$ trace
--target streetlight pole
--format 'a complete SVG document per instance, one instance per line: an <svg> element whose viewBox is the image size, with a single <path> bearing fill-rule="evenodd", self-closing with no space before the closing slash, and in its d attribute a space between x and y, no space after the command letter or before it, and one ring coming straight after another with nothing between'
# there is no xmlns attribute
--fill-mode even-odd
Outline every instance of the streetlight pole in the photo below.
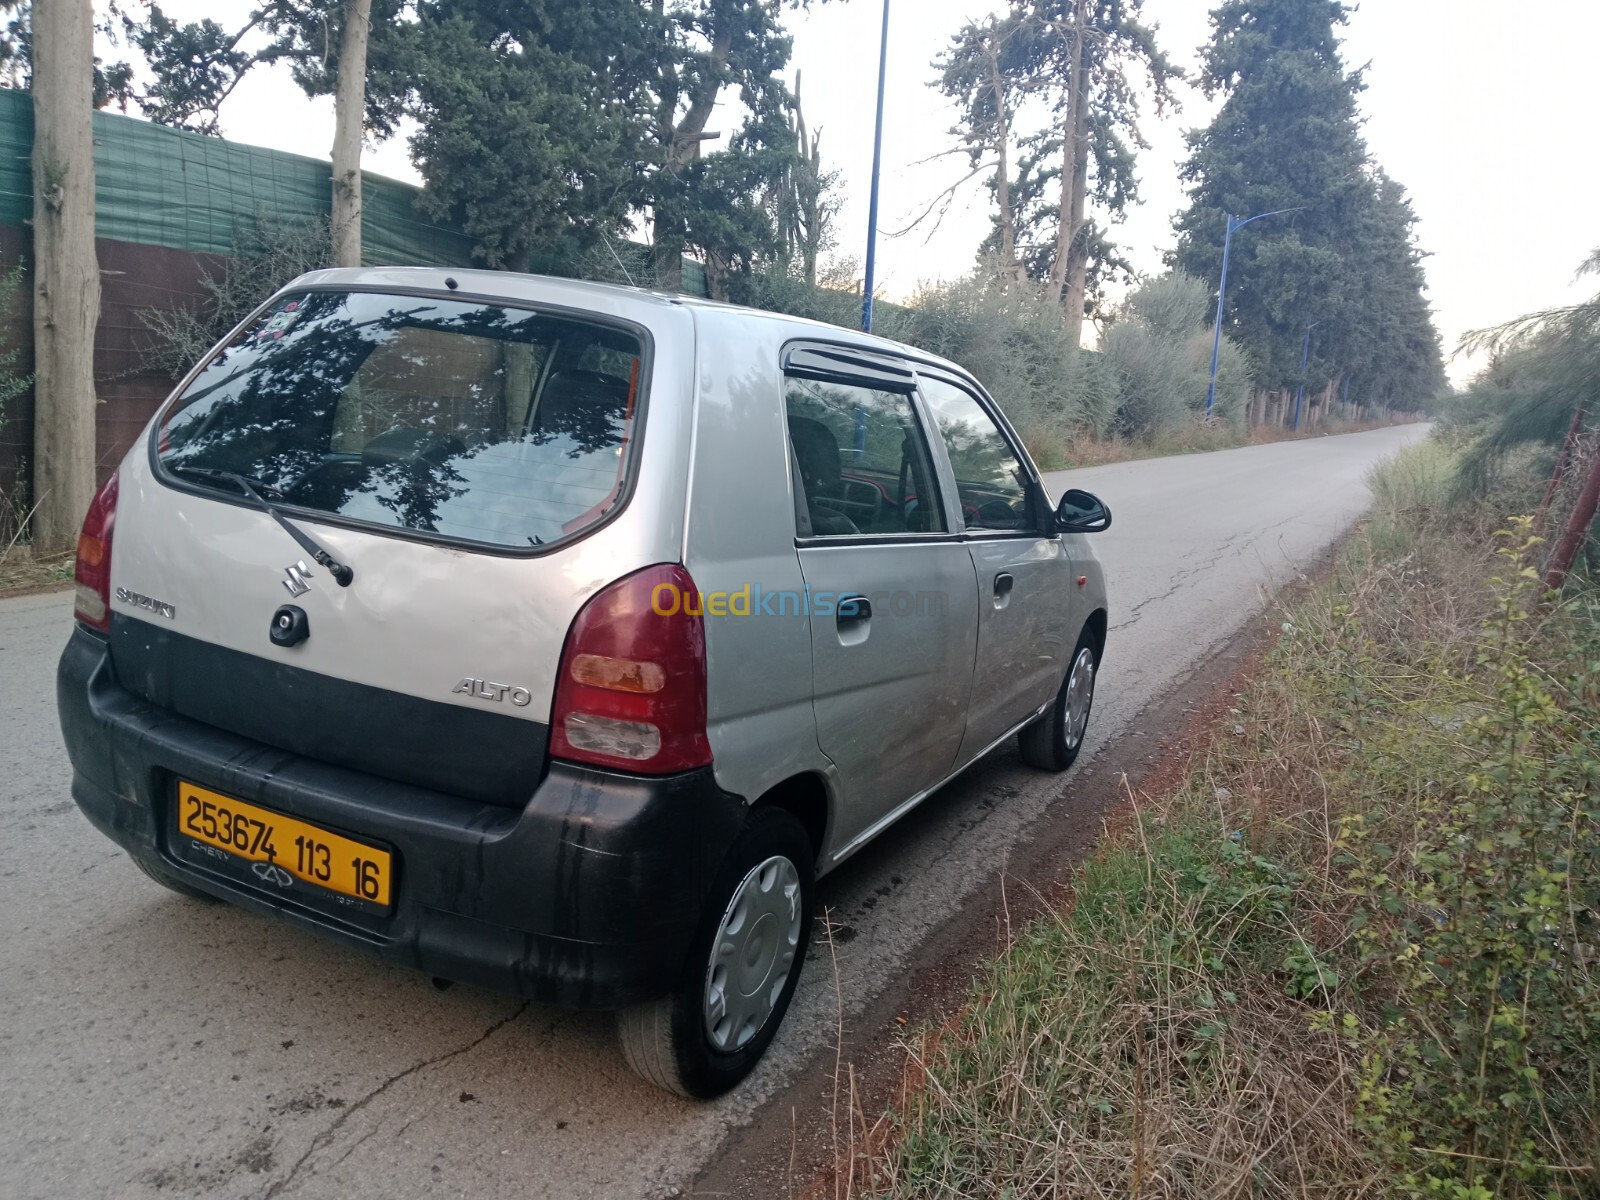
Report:
<svg viewBox="0 0 1600 1200"><path fill-rule="evenodd" d="M1226 229L1223 250L1218 302L1214 330L1214 341L1211 361L1206 410L1206 420L1211 419L1215 398L1215 387L1219 357L1221 332L1232 236L1237 230L1254 221L1268 217L1301 210L1303 206L1262 213L1242 220L1234 218L1231 214L1226 214Z"/></svg>
<svg viewBox="0 0 1600 1200"><path fill-rule="evenodd" d="M872 329L873 299L875 284L875 246L877 229L886 68L889 25L889 0L884 0L883 9L874 147L869 206L869 223L865 264L864 291L862 310L862 331L870 333Z"/></svg>
<svg viewBox="0 0 1600 1200"><path fill-rule="evenodd" d="M1297 433L1300 427L1301 411L1301 404L1304 392L1305 378L1309 357L1309 348L1311 340L1311 331L1319 322L1312 322L1307 325L1303 341L1302 361L1300 368L1300 381L1297 389L1294 412L1293 430Z"/></svg>

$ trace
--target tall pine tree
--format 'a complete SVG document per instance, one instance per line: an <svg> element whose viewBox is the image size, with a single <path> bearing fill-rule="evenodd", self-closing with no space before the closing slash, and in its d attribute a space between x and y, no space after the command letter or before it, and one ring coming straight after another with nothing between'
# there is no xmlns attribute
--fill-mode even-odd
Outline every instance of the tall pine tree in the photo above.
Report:
<svg viewBox="0 0 1600 1200"><path fill-rule="evenodd" d="M780 4L767 0L652 0L657 48L654 77L655 168L650 177L647 201L651 210L656 285L672 291L681 285L682 252L694 245L709 253L707 228L722 229L729 211L740 204L741 184L774 141L774 115L786 111L790 98L779 74L788 63L792 42L782 25ZM725 135L707 128L716 104L734 89L754 117L724 143L735 160L702 166L707 145Z"/></svg>
<svg viewBox="0 0 1600 1200"><path fill-rule="evenodd" d="M1105 233L1138 198L1135 153L1148 146L1139 129L1142 96L1152 101L1158 113L1176 102L1170 86L1180 73L1158 46L1153 29L1141 23L1142 0L1015 0L1007 16L965 25L937 63L941 90L957 102L959 118L953 133L976 174L985 175L996 204L995 231L979 252L997 260L1004 278L1035 278L1053 301L1061 302L1070 341L1078 343L1087 305L1093 304L1106 281L1132 272ZM1049 114L1045 125L1019 128L1019 110L1042 107Z"/></svg>
<svg viewBox="0 0 1600 1200"><path fill-rule="evenodd" d="M421 126L410 142L412 156L425 181L423 203L433 214L457 222L478 240L477 251L488 265L522 271L549 256L570 261L587 247L627 230L644 198L654 53L651 25L640 5L618 0L569 5L556 0L422 0L415 40L415 76L411 110Z"/></svg>
<svg viewBox="0 0 1600 1200"><path fill-rule="evenodd" d="M1415 244L1413 230L1416 218L1403 187L1380 169L1375 174L1375 199L1353 251L1356 281L1353 351L1346 362L1338 365L1349 384L1348 395L1366 407L1413 409L1445 390L1446 382L1439 339L1424 292L1423 255Z"/></svg>
<svg viewBox="0 0 1600 1200"><path fill-rule="evenodd" d="M1212 125L1189 134L1190 156L1181 173L1190 190L1190 205L1179 217L1175 265L1204 279L1218 279L1227 214L1243 218L1274 210L1298 210L1255 224L1233 241L1225 312L1229 334L1252 354L1263 386L1320 388L1330 380L1349 380L1367 392L1363 398L1419 406L1442 384L1438 344L1422 292L1423 279L1411 232L1412 216L1402 191L1375 168L1362 137L1356 99L1363 86L1359 71L1345 70L1337 32L1351 12L1341 0L1225 0L1212 12L1213 39L1203 52L1200 81L1208 96L1225 97ZM1301 373L1302 343L1308 327L1313 332L1310 366Z"/></svg>
<svg viewBox="0 0 1600 1200"><path fill-rule="evenodd" d="M677 289L685 251L703 254L712 286L721 294L731 276L780 257L779 191L800 163L798 134L788 118L792 99L779 77L791 51L775 0L420 0L411 109L421 127L410 143L433 211L459 221L479 239L481 255L494 266L582 269L582 262L616 263L633 281ZM614 237L649 225L653 262L643 275L623 265ZM746 114L733 130L708 128L717 104L737 94Z"/></svg>
<svg viewBox="0 0 1600 1200"><path fill-rule="evenodd" d="M1112 250L1104 227L1088 214L1089 201L1109 223L1119 222L1138 197L1134 165L1136 150L1149 148L1139 128L1142 95L1151 98L1158 115L1176 103L1170 84L1182 74L1158 46L1154 29L1142 22L1142 0L1025 0L1038 31L1033 66L1056 116L1054 128L1035 140L1023 165L1045 183L1052 175L1057 182L1055 202L1024 207L1023 238L1041 247L1035 251L1036 267L1049 281L1049 294L1061 300L1071 341L1078 343L1095 272L1108 274L1126 266ZM1053 171L1040 167L1054 157Z"/></svg>

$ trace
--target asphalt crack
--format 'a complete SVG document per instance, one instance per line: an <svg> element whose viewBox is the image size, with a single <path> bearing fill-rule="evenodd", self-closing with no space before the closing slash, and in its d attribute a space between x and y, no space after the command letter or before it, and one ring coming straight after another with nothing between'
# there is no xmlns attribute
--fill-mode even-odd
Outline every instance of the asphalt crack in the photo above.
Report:
<svg viewBox="0 0 1600 1200"><path fill-rule="evenodd" d="M342 1126L353 1116L396 1084L423 1070L469 1053L531 1008L531 1001L525 1001L511 1013L490 1025L482 1034L467 1044L423 1060L389 1077L368 1093L342 1110L333 1123L314 1137L310 1145L284 1176L269 1187L263 1195L263 1200L272 1200L292 1184L310 1159L333 1142Z"/></svg>
<svg viewBox="0 0 1600 1200"><path fill-rule="evenodd" d="M1138 622L1143 610L1148 606L1174 597L1188 582L1207 569L1215 566L1231 552L1233 557L1242 556L1270 533L1299 519L1299 514L1293 514L1280 520L1251 530L1240 531L1218 543L1211 554L1203 561L1173 574L1169 588L1159 594L1145 598L1129 609L1127 619L1111 627L1110 632L1125 630Z"/></svg>
<svg viewBox="0 0 1600 1200"><path fill-rule="evenodd" d="M1187 582L1205 570L1216 565L1226 554L1228 550L1242 534L1235 534L1223 540L1204 561L1176 573L1172 576L1169 587L1163 592L1143 599L1129 609L1127 619L1112 627L1111 632L1123 630L1137 623L1142 612L1147 606L1172 598Z"/></svg>

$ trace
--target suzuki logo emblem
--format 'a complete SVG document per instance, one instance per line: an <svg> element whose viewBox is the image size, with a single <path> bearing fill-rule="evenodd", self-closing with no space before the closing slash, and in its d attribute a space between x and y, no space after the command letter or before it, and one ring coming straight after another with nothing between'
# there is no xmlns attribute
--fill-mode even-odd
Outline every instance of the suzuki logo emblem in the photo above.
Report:
<svg viewBox="0 0 1600 1200"><path fill-rule="evenodd" d="M298 597L306 593L310 588L309 578L311 574L311 568L301 559L285 569L286 578L282 581L283 585L292 597Z"/></svg>

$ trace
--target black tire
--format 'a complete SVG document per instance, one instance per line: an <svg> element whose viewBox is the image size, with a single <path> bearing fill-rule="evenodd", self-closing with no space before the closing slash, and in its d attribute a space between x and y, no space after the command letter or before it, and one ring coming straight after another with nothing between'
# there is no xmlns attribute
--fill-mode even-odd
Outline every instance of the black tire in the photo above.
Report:
<svg viewBox="0 0 1600 1200"><path fill-rule="evenodd" d="M150 879L171 891L191 900L211 905L223 903L220 899L193 887L169 874L159 866L139 857L130 854L131 859L136 867Z"/></svg>
<svg viewBox="0 0 1600 1200"><path fill-rule="evenodd" d="M1064 680L1051 707L1019 733L1019 745L1023 761L1034 768L1055 772L1065 771L1075 762L1084 742L1092 709L1099 656L1093 634L1086 627L1077 643ZM1081 680L1084 660L1087 664L1087 695L1083 699L1080 721L1075 719L1073 687L1075 675Z"/></svg>
<svg viewBox="0 0 1600 1200"><path fill-rule="evenodd" d="M619 1011L617 1025L620 1044L627 1062L640 1076L662 1088L692 1099L709 1099L728 1091L752 1072L771 1042L789 1005L803 966L811 928L814 885L813 853L806 831L790 813L777 808L757 808L728 852L707 897L687 961L672 992L661 999ZM777 994L762 1022L743 1038L721 1025L728 1049L714 1045L709 1013L718 934L737 894L755 895L744 886L762 868L772 871L774 882L786 878L783 867L766 867L776 858L789 864L798 883L799 925L786 974L779 987L776 976L789 933L783 922L792 918L793 897L783 918L775 917L774 957L762 976L768 989L777 987ZM750 886L761 892L760 878Z"/></svg>

